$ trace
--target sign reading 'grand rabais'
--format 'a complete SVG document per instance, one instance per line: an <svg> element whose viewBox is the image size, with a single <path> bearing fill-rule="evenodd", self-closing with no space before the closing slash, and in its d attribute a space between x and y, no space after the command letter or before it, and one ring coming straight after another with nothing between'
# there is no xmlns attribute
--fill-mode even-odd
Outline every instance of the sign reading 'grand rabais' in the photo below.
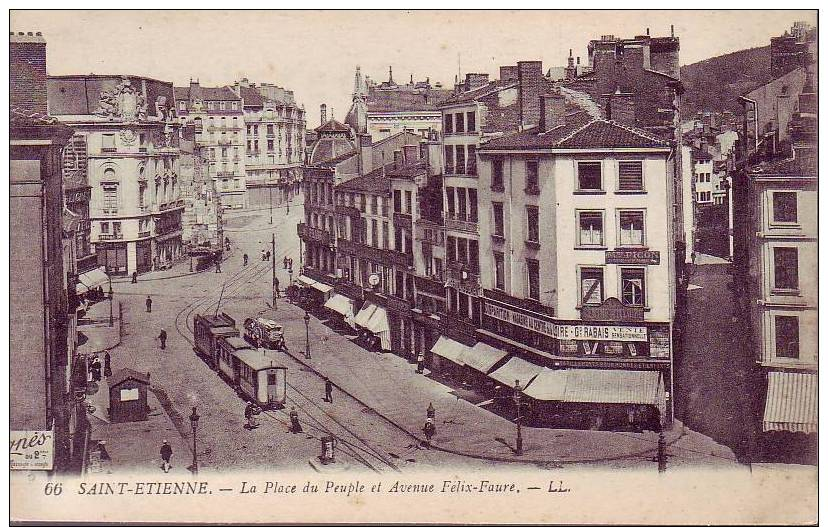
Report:
<svg viewBox="0 0 828 527"><path fill-rule="evenodd" d="M581 340L647 342L647 328L643 326L626 326L579 324L559 324L497 306L487 302L483 308L486 315L536 332L560 340Z"/></svg>

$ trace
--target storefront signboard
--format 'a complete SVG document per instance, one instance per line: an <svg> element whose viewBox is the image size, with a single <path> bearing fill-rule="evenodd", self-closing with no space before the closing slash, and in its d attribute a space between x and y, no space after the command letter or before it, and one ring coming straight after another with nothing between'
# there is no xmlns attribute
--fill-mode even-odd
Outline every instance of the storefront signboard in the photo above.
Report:
<svg viewBox="0 0 828 527"><path fill-rule="evenodd" d="M54 434L52 430L38 431L20 431L10 430L10 469L15 470L52 470L54 461Z"/></svg>
<svg viewBox="0 0 828 527"><path fill-rule="evenodd" d="M650 265L659 265L660 261L660 251L638 250L614 250L612 251L607 251L605 262L608 264L615 264Z"/></svg>

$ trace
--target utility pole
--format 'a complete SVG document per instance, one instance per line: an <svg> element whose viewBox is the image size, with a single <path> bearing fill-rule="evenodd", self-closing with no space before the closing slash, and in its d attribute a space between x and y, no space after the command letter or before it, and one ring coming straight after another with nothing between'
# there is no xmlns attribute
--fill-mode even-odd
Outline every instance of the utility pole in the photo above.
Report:
<svg viewBox="0 0 828 527"><path fill-rule="evenodd" d="M275 233L272 233L272 250L271 254L272 274L272 305L274 310L277 309L276 301L277 297L276 290L276 276L275 263L276 259L275 246Z"/></svg>
<svg viewBox="0 0 828 527"><path fill-rule="evenodd" d="M273 222L273 213L272 192L272 185L268 185L269 193L269 200L270 214L270 218L269 223L272 224ZM275 252L274 254L274 259L275 257Z"/></svg>

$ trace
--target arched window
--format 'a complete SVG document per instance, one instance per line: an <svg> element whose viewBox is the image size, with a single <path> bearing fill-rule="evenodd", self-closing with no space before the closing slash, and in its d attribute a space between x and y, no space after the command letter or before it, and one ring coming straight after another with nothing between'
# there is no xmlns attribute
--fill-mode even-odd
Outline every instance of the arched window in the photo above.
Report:
<svg viewBox="0 0 828 527"><path fill-rule="evenodd" d="M103 178L106 180L115 180L116 178L116 173L114 169L114 168L109 167L104 170Z"/></svg>

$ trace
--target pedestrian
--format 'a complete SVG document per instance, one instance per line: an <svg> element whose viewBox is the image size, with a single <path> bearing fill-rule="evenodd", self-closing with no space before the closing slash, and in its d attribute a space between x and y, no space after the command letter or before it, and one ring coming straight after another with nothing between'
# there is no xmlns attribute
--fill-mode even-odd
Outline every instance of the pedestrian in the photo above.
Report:
<svg viewBox="0 0 828 527"><path fill-rule="evenodd" d="M92 376L92 380L97 382L101 380L101 364L99 359L96 356L91 363L90 368Z"/></svg>
<svg viewBox="0 0 828 527"><path fill-rule="evenodd" d="M430 402L428 407L427 410L427 418L429 418L434 419L435 415L436 412L434 406L433 408L433 403Z"/></svg>
<svg viewBox="0 0 828 527"><path fill-rule="evenodd" d="M430 448L430 444L433 437L436 431L436 428L434 424L433 418L428 417L425 424L423 430L426 440L425 444L426 448Z"/></svg>
<svg viewBox="0 0 828 527"><path fill-rule="evenodd" d="M243 255L243 266L247 266L248 264L248 256L245 252Z"/></svg>
<svg viewBox="0 0 828 527"><path fill-rule="evenodd" d="M264 248L262 248L261 251L261 260L264 261L266 260L266 253Z"/></svg>
<svg viewBox="0 0 828 527"><path fill-rule="evenodd" d="M279 282L278 278L274 278L274 285L276 296L277 298L281 298L281 296Z"/></svg>
<svg viewBox="0 0 828 527"><path fill-rule="evenodd" d="M167 335L166 331L162 328L158 337L160 341L160 346L162 350L166 349L166 345Z"/></svg>
<svg viewBox="0 0 828 527"><path fill-rule="evenodd" d="M245 418L247 422L245 426L248 430L252 430L258 426L255 419L256 409L255 405L251 402L248 402L245 408L244 413Z"/></svg>
<svg viewBox="0 0 828 527"><path fill-rule="evenodd" d="M333 384L332 383L329 378L325 377L325 401L331 403L333 402L332 397Z"/></svg>
<svg viewBox="0 0 828 527"><path fill-rule="evenodd" d="M416 370L418 374L422 374L424 371L424 352L420 351L417 356L417 370Z"/></svg>
<svg viewBox="0 0 828 527"><path fill-rule="evenodd" d="M137 283L137 271L133 271L132 276L131 284L132 283L134 284Z"/></svg>
<svg viewBox="0 0 828 527"><path fill-rule="evenodd" d="M288 266L289 270L292 270L293 264L293 260L294 259L290 258L288 260Z"/></svg>
<svg viewBox="0 0 828 527"><path fill-rule="evenodd" d="M111 364L111 357L109 351L106 351L104 357L104 376L108 378L112 375Z"/></svg>
<svg viewBox="0 0 828 527"><path fill-rule="evenodd" d="M269 249L266 253L266 260L269 261L270 261L271 256L271 252Z"/></svg>
<svg viewBox="0 0 828 527"><path fill-rule="evenodd" d="M215 261L215 273L221 273L221 265L220 257L217 257Z"/></svg>
<svg viewBox="0 0 828 527"><path fill-rule="evenodd" d="M299 417L295 407L291 407L290 416L291 427L290 431L295 434L303 432L303 430L299 421Z"/></svg>
<svg viewBox="0 0 828 527"><path fill-rule="evenodd" d="M145 303L146 305L146 311L149 313L151 313L152 305L152 300L150 296L147 296Z"/></svg>
<svg viewBox="0 0 828 527"><path fill-rule="evenodd" d="M283 260L283 269L287 269L288 267L288 259L286 255Z"/></svg>
<svg viewBox="0 0 828 527"><path fill-rule="evenodd" d="M162 460L162 470L167 473L171 467L171 463L172 449L167 440L163 440L162 447L161 445L160 453Z"/></svg>

